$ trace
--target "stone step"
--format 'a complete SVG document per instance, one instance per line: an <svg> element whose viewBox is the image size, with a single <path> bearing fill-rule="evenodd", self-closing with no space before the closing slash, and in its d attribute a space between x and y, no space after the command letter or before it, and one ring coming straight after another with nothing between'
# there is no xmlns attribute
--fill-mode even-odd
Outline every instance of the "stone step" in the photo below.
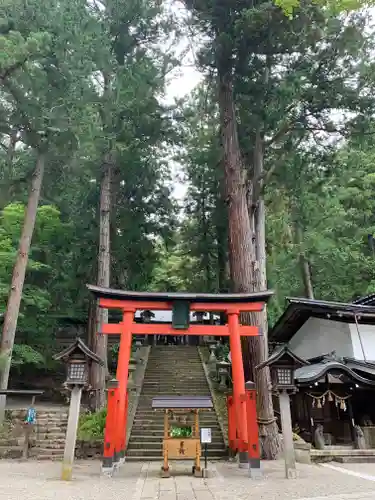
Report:
<svg viewBox="0 0 375 500"><path fill-rule="evenodd" d="M150 360L147 368L150 374L159 375L162 373L172 373L180 369L193 369L200 373L204 372L200 360L193 360L188 362L183 358L171 362L169 359L166 366L166 361L160 362L161 361ZM186 372L190 378L192 376L192 372Z"/></svg>
<svg viewBox="0 0 375 500"><path fill-rule="evenodd" d="M156 390L159 394L165 391L169 391L173 389L180 391L182 390L185 392L192 392L196 390L203 390L207 391L207 384L203 381L198 381L193 384L190 384L188 387L182 384L175 384L163 382L157 382L153 383L143 382L143 388L149 390L147 391Z"/></svg>
<svg viewBox="0 0 375 500"><path fill-rule="evenodd" d="M42 434L36 434L36 436L35 436L38 441L46 441L50 440L52 441L61 440L65 441L66 435L65 433L60 433L58 434L46 434L40 435Z"/></svg>
<svg viewBox="0 0 375 500"><path fill-rule="evenodd" d="M201 391L195 391L191 392L171 390L167 392L169 393L163 392L156 392L158 391L153 392L141 393L140 404L148 405L151 406L153 398L158 397L165 397L186 396L193 397L197 396L202 397L211 397L207 392Z"/></svg>
<svg viewBox="0 0 375 500"><path fill-rule="evenodd" d="M63 425L60 427L48 427L48 425L43 425L43 427L41 427L38 425L37 425L35 430L41 434L53 434L55 431L57 434L61 434L63 432L65 433L68 426Z"/></svg>
<svg viewBox="0 0 375 500"><path fill-rule="evenodd" d="M137 416L144 416L150 419L164 419L164 413L160 411L155 411L155 410L151 408L145 409L137 409ZM202 414L199 414L199 418L209 418L214 415L215 416L214 412L210 412L210 414L203 417L202 416L202 415L207 412L202 412Z"/></svg>
<svg viewBox="0 0 375 500"><path fill-rule="evenodd" d="M43 436L37 436L36 438L37 442L41 442L45 443L49 442L54 443L65 443L65 434L61 434L60 436L49 436L51 435Z"/></svg>
<svg viewBox="0 0 375 500"><path fill-rule="evenodd" d="M159 418L154 418L147 416L136 414L135 416L134 427L138 423L145 427L149 426L164 427L164 420ZM207 426L209 424L213 425L218 426L218 420L215 414L215 416L203 418L205 419L200 418L199 422L201 427ZM173 424L174 425L178 426L177 424Z"/></svg>
<svg viewBox="0 0 375 500"><path fill-rule="evenodd" d="M158 456L143 456L143 457L128 455L130 456L126 456L126 461L129 462L162 462L162 457ZM216 455L209 456L210 461L219 461L224 460L228 457L226 453L215 456ZM179 462L176 460L171 460L169 462L172 464ZM202 456L201 458L202 464L204 461L204 456Z"/></svg>
<svg viewBox="0 0 375 500"><path fill-rule="evenodd" d="M39 419L52 420L60 419L61 420L67 420L68 418L68 414L45 414L38 412L37 411L37 416Z"/></svg>
<svg viewBox="0 0 375 500"><path fill-rule="evenodd" d="M32 449L33 456L34 455L45 455L45 454L54 456L58 455L62 456L63 454L63 449L58 448L52 449L54 448L42 447L36 447Z"/></svg>
<svg viewBox="0 0 375 500"><path fill-rule="evenodd" d="M205 373L202 366L200 360L198 361L187 363L182 360L179 360L173 363L169 363L167 367L160 364L153 363L149 363L147 367L147 371L150 376L155 376L155 378L160 378L161 373L174 373L178 370L183 369L187 369L194 370L194 372L188 372L187 379L193 379L195 374L200 374Z"/></svg>
<svg viewBox="0 0 375 500"><path fill-rule="evenodd" d="M41 419L37 418L36 420L37 424L44 425L53 425L57 426L62 425L67 425L68 421L67 419L58 419L54 420L46 419Z"/></svg>
<svg viewBox="0 0 375 500"><path fill-rule="evenodd" d="M50 440L51 441L38 441L36 442L36 446L39 448L53 448L57 450L63 450L65 447L65 440L58 441L58 442Z"/></svg>
<svg viewBox="0 0 375 500"><path fill-rule="evenodd" d="M164 414L159 411L155 411L151 408L147 409L148 408L144 409L141 409L137 410L137 416L143 416L147 418L148 419L153 419L151 420L159 419L159 420L164 418ZM199 419L204 418L208 419L211 418L211 415L206 416L202 418L202 414L199 414Z"/></svg>
<svg viewBox="0 0 375 500"><path fill-rule="evenodd" d="M197 377L201 378L204 374L204 371L200 363L195 365L185 365L181 362L177 362L176 365L171 367L167 370L161 367L155 367L149 366L147 369L147 373L150 377L150 381L162 380L162 375L167 375L174 376L179 373L183 370L185 374L189 374L188 376L184 375L184 379L194 381ZM176 380L179 382L182 380Z"/></svg>
<svg viewBox="0 0 375 500"><path fill-rule="evenodd" d="M340 463L375 463L375 456L344 456L342 457L336 457L335 456L334 461Z"/></svg>
<svg viewBox="0 0 375 500"><path fill-rule="evenodd" d="M66 417L64 418L68 418L68 411L63 411L61 412L57 411L47 412L43 411L39 411L36 413L40 416L46 417L50 417L52 418L57 416L61 418Z"/></svg>
<svg viewBox="0 0 375 500"><path fill-rule="evenodd" d="M18 459L22 457L22 455L23 451L22 446L0 446L0 458L11 459Z"/></svg>
<svg viewBox="0 0 375 500"><path fill-rule="evenodd" d="M311 457L326 456L324 457L347 456L375 456L375 449L359 449L345 448L337 450L331 448L331 449L325 447L325 448L321 450L315 449L311 449Z"/></svg>
<svg viewBox="0 0 375 500"><path fill-rule="evenodd" d="M160 392L161 390L166 388L169 389L175 388L179 390L183 389L186 391L191 391L194 389L201 388L202 390L202 385L200 384L204 384L204 387L207 388L207 384L206 381L200 380L196 380L193 385L193 383L188 386L181 384L173 383L169 383L164 380L157 382L157 381L150 383L144 380L143 387L147 387L149 389L156 389Z"/></svg>
<svg viewBox="0 0 375 500"><path fill-rule="evenodd" d="M206 396L209 394L207 386L201 383L195 387L186 388L184 387L173 387L170 385L166 385L162 387L159 385L155 385L155 389L144 385L141 392L141 397L145 397L164 396L171 396L181 394L189 395L194 396Z"/></svg>
<svg viewBox="0 0 375 500"><path fill-rule="evenodd" d="M38 420L49 421L59 421L57 422L67 421L69 417L65 416L61 416L57 415L52 417L44 416L37 413L37 418Z"/></svg>
<svg viewBox="0 0 375 500"><path fill-rule="evenodd" d="M36 460L43 461L61 461L63 458L63 454L61 455L43 454L39 455L35 455Z"/></svg>
<svg viewBox="0 0 375 500"><path fill-rule="evenodd" d="M164 425L162 421L151 421L138 419L136 415L132 428L132 431L140 430L144 434L148 433L152 434L156 432L162 432L164 429ZM211 420L200 422L200 427L202 428L208 427L213 430L217 429L220 430L221 428L219 425L217 418Z"/></svg>
<svg viewBox="0 0 375 500"><path fill-rule="evenodd" d="M162 420L164 419L164 415L165 414L160 411L156 411L151 408L147 409L137 409L136 415L139 417L142 416L149 420ZM212 411L213 412L202 412L199 416L199 420L203 420L212 419L214 416L216 419L216 414ZM191 420L193 420L193 416Z"/></svg>
<svg viewBox="0 0 375 500"><path fill-rule="evenodd" d="M147 435L135 434L132 433L131 437L129 442L155 442L160 443L162 440L164 435L163 433L155 432L151 433L153 434L149 433ZM221 435L221 433L219 429L214 429L212 435L212 441L216 443L217 442L223 443L223 439Z"/></svg>
<svg viewBox="0 0 375 500"><path fill-rule="evenodd" d="M66 430L64 426L58 426L60 427L52 426L54 427L50 426L51 427L45 426L41 427L37 426L37 432L50 434L55 432L58 433L62 432L63 429Z"/></svg>
<svg viewBox="0 0 375 500"><path fill-rule="evenodd" d="M0 447L13 447L22 446L23 440L24 442L24 438L23 436L19 438L10 437L8 438L4 438L0 439Z"/></svg>
<svg viewBox="0 0 375 500"><path fill-rule="evenodd" d="M38 419L41 419L50 421L61 420L61 421L66 420L68 419L68 415L58 415L58 414L51 416L41 414L38 412L37 411L36 415Z"/></svg>
<svg viewBox="0 0 375 500"><path fill-rule="evenodd" d="M161 424L144 424L136 422L132 428L132 434L134 433L138 435L141 434L145 436L149 436L158 435L162 436L164 433L164 426ZM206 428L210 428L213 433L220 433L221 435L221 430L217 422L212 423L205 423L200 427Z"/></svg>
<svg viewBox="0 0 375 500"><path fill-rule="evenodd" d="M187 364L180 360L174 364L170 365L168 369L162 366L153 365L152 363L147 365L146 372L148 377L149 374L151 380L161 380L163 375L167 375L174 376L179 373L184 373L184 379L189 380L193 380L198 377L202 377L204 371L200 361L194 364ZM176 379L177 382L181 382L183 379Z"/></svg>
<svg viewBox="0 0 375 500"><path fill-rule="evenodd" d="M164 422L161 420L150 420L139 417L139 419L136 414L135 420L133 424L133 429L142 428L146 432L153 430L164 429ZM220 428L217 418L214 418L210 420L201 421L200 424L201 427ZM178 427L178 425L173 424L172 427Z"/></svg>
<svg viewBox="0 0 375 500"><path fill-rule="evenodd" d="M161 460L162 458L162 450L155 449L135 448L131 448L129 447L127 451L127 457L138 457L140 458L152 456L157 457ZM220 456L222 457L226 455L226 450L222 447L212 448L214 447L208 449L207 456L211 458L211 457L215 456Z"/></svg>
<svg viewBox="0 0 375 500"><path fill-rule="evenodd" d="M200 360L197 353L194 357L193 353L180 352L179 353L174 351L173 356L168 356L168 359L166 361L165 356L156 356L151 354L149 358L149 362L153 365L167 369L171 366L175 365L179 361L185 365L192 364L199 364Z"/></svg>
<svg viewBox="0 0 375 500"><path fill-rule="evenodd" d="M180 388L176 387L167 386L163 387L155 386L155 389L147 387L143 387L141 394L141 402L143 398L147 398L151 399L156 396L174 396L178 395L195 396L209 396L208 388L202 384L197 387L188 389L181 387Z"/></svg>

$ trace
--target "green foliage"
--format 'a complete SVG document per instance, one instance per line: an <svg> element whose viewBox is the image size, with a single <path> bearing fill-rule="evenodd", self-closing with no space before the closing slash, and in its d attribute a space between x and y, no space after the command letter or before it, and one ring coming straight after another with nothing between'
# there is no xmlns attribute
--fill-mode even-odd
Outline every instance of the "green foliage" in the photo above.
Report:
<svg viewBox="0 0 375 500"><path fill-rule="evenodd" d="M313 0L313 4L314 3L325 8L332 14L338 14L344 11L356 10L367 6L373 4L373 2L363 2L363 0ZM295 10L299 8L301 3L300 0L275 0L275 5L279 6L287 16L292 17Z"/></svg>
<svg viewBox="0 0 375 500"><path fill-rule="evenodd" d="M229 345L220 343L216 346L215 351L215 355L217 360L220 361L228 361L228 356L230 352L230 350Z"/></svg>
<svg viewBox="0 0 375 500"><path fill-rule="evenodd" d="M148 287L148 291L157 291L161 292L166 291L176 292L189 291L198 291L197 287L201 282L201 276L197 272L197 260L190 253L190 248L184 248L181 244L177 243L167 250L162 244L158 248L159 252L158 259L153 271L152 281ZM178 240L179 235L176 236Z"/></svg>
<svg viewBox="0 0 375 500"><path fill-rule="evenodd" d="M104 432L107 410L106 408L99 411L90 413L86 413L80 416L77 437L82 440L89 441L95 440L99 440L104 438Z"/></svg>
<svg viewBox="0 0 375 500"><path fill-rule="evenodd" d="M15 344L13 349L12 358L12 366L20 368L21 366L26 364L31 365L38 368L44 366L46 362L45 357L39 352L34 349L28 345L21 345Z"/></svg>
<svg viewBox="0 0 375 500"><path fill-rule="evenodd" d="M61 222L60 213L56 207L44 205L38 209L34 238L30 253L30 258L28 262L28 274L24 290L20 317L18 323L20 340L28 343L29 346L41 346L43 339L50 338L50 334L46 329L54 327L48 316L53 309L52 302L57 295L54 289L54 283L62 278L56 268L64 250L61 246L62 236L69 237L70 232L69 227ZM24 216L25 206L19 203L6 205L0 215L0 312L5 312L8 295L8 290L10 278L17 251L18 243ZM60 303L62 305L61 297L59 297ZM69 234L64 234L65 230Z"/></svg>

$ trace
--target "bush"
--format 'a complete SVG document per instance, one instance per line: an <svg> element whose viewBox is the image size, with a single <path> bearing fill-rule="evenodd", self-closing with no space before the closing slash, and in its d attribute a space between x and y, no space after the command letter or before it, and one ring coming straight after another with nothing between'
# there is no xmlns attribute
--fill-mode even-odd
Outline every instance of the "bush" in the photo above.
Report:
<svg viewBox="0 0 375 500"><path fill-rule="evenodd" d="M220 362L221 361L228 361L228 357L230 350L228 345L226 344L219 343L216 347L215 352L216 359Z"/></svg>
<svg viewBox="0 0 375 500"><path fill-rule="evenodd" d="M107 413L107 409L105 408L99 411L87 413L81 416L79 421L78 434L78 439L87 441L99 439L104 439L104 434L105 422Z"/></svg>
<svg viewBox="0 0 375 500"><path fill-rule="evenodd" d="M14 344L12 355L12 359L11 362L13 367L19 367L26 364L35 366L36 367L42 367L46 361L44 356L38 351L29 345L25 344L19 345L21 344Z"/></svg>

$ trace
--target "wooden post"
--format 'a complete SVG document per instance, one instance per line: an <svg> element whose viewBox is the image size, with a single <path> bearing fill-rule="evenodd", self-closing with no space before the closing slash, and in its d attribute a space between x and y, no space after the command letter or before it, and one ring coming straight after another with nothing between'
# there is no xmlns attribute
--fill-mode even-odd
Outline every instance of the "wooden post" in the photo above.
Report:
<svg viewBox="0 0 375 500"><path fill-rule="evenodd" d="M284 455L285 465L285 472L286 478L291 479L296 478L297 474L296 468L295 455L293 440L293 436L289 393L285 390L279 393L280 412L282 428L283 440Z"/></svg>
<svg viewBox="0 0 375 500"><path fill-rule="evenodd" d="M239 466L247 468L248 466L248 452L247 417L246 404L245 383L242 354L241 343L239 329L239 312L230 312L228 315L228 321L230 346L232 365L233 387L233 396L239 440L238 444L239 456Z"/></svg>
<svg viewBox="0 0 375 500"><path fill-rule="evenodd" d="M347 405L348 413L350 424L350 430L352 441L355 445L355 421L353 411L353 407L351 402L351 398L348 398L347 401Z"/></svg>
<svg viewBox="0 0 375 500"><path fill-rule="evenodd" d="M248 441L249 439L248 448L249 472L251 478L257 478L262 476L260 456L259 436L259 432L257 420L256 397L255 382L249 381L245 384L247 400L247 415Z"/></svg>
<svg viewBox="0 0 375 500"><path fill-rule="evenodd" d="M133 323L134 311L124 311L123 314L122 333L121 334L119 351L116 377L119 382L119 403L118 412L119 416L116 424L117 432L116 441L118 445L118 456L120 464L124 463L125 459L126 434L127 416L127 389L129 370L129 364L131 352L132 328Z"/></svg>
<svg viewBox="0 0 375 500"><path fill-rule="evenodd" d="M107 414L104 435L104 445L102 467L102 472L107 475L112 475L115 459L115 455L118 451L118 445L116 441L116 429L118 414L118 381L114 379L108 383L108 391Z"/></svg>
<svg viewBox="0 0 375 500"><path fill-rule="evenodd" d="M164 432L163 453L163 472L165 472L169 471L168 456L168 450L167 445L169 434L169 423L168 410L165 410L164 415Z"/></svg>
<svg viewBox="0 0 375 500"><path fill-rule="evenodd" d="M25 436L24 437L23 449L22 458L27 461L29 448L30 441L30 437L34 428L35 422L25 422L24 425ZM35 396L32 397L31 405L29 409L32 409L35 403Z"/></svg>
<svg viewBox="0 0 375 500"><path fill-rule="evenodd" d="M195 473L199 473L196 475L199 475L201 470L200 461L201 453L200 442L197 442L196 458L195 465ZM199 421L199 411L197 408L195 411L195 438L198 439L200 438Z"/></svg>
<svg viewBox="0 0 375 500"><path fill-rule="evenodd" d="M77 385L73 387L71 394L67 430L66 435L64 455L62 469L61 479L68 481L72 479L72 470L74 459L77 433L80 411L80 406L82 391L82 386Z"/></svg>

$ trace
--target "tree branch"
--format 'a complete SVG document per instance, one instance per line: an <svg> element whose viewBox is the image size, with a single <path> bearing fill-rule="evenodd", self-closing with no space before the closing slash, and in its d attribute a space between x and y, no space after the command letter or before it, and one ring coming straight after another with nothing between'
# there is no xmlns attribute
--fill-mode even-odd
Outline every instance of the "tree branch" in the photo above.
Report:
<svg viewBox="0 0 375 500"><path fill-rule="evenodd" d="M264 143L266 147L267 147L278 141L280 139L287 133L291 130L295 123L297 119L293 119L284 123L279 130L275 133L273 137Z"/></svg>

